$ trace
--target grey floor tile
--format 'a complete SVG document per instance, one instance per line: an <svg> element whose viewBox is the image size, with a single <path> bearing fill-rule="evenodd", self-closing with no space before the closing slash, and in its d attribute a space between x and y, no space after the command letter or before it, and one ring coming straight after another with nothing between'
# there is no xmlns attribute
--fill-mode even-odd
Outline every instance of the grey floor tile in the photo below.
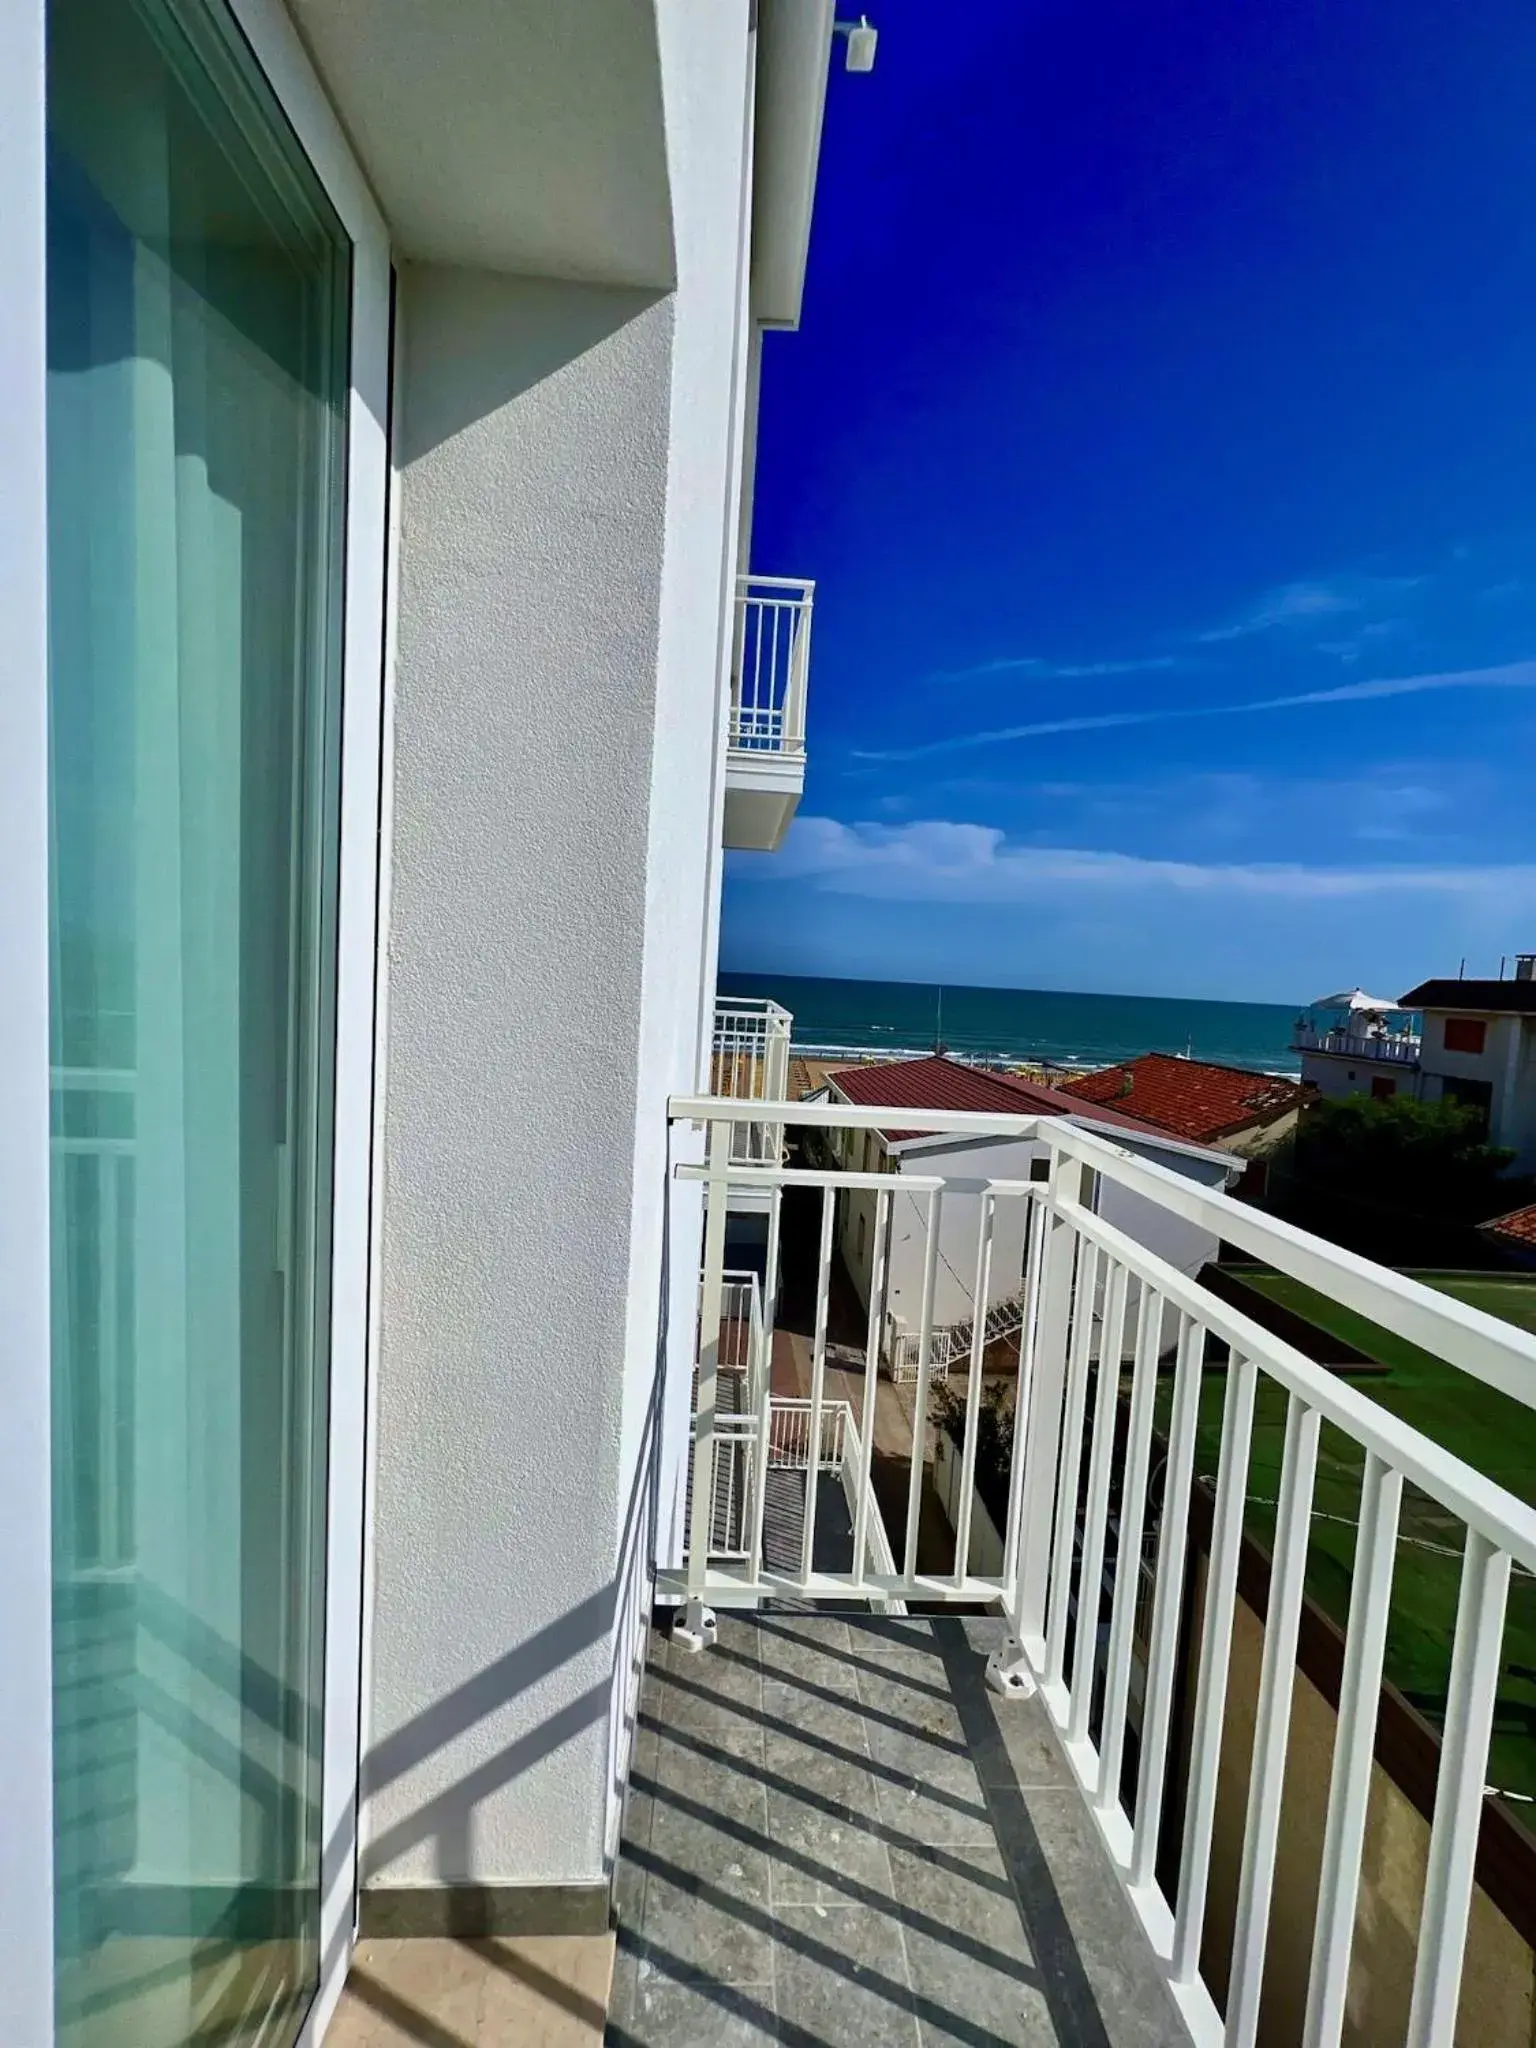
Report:
<svg viewBox="0 0 1536 2048"><path fill-rule="evenodd" d="M1054 2043L1057 2036L1002 1856L993 1843L949 1850L942 1860L896 1850L891 1857L918 2017L924 2041L973 2043L979 2039L1010 2044Z"/></svg>
<svg viewBox="0 0 1536 2048"><path fill-rule="evenodd" d="M844 1697L857 1693L856 1666L849 1655L830 1654L817 1643L793 1639L777 1639L766 1644L762 1667L765 1682L797 1686L812 1696Z"/></svg>
<svg viewBox="0 0 1536 2048"><path fill-rule="evenodd" d="M782 2039L796 2048L810 2048L813 2042L831 2048L857 2043L860 2048L916 2048L918 2037L901 1927L894 1913L859 1907L782 1907L775 1916L781 1932L775 1959L775 1989Z"/></svg>
<svg viewBox="0 0 1536 2048"><path fill-rule="evenodd" d="M939 1659L941 1652L934 1619L926 1616L873 1615L850 1624L851 1645L860 1656L877 1658L886 1654L902 1651L919 1653Z"/></svg>
<svg viewBox="0 0 1536 2048"><path fill-rule="evenodd" d="M919 1772L874 1771L876 1810L881 1821L919 1844L953 1844L986 1843L994 1841L994 1829L988 1804L974 1766L968 1760L941 1759Z"/></svg>
<svg viewBox="0 0 1536 2048"><path fill-rule="evenodd" d="M647 1962L677 1981L716 1981L723 1984L752 1984L770 1981L774 1970L766 1858L752 1868L743 1860L740 1878L714 1882L652 1851L645 1897L641 1947L642 1983Z"/></svg>
<svg viewBox="0 0 1536 2048"><path fill-rule="evenodd" d="M1000 1844L1017 1892L1026 1933L1064 2039L1069 2026L1114 2048L1180 2048L1188 2040L1149 1944L1120 1887L1089 1812L1076 1787L1061 1789L1029 1788L1010 1794L991 1788Z"/></svg>
<svg viewBox="0 0 1536 2048"><path fill-rule="evenodd" d="M835 1615L774 1614L762 1617L757 1631L760 1656L766 1666L779 1654L781 1645L799 1646L825 1653L845 1652L850 1646L850 1624L846 1618Z"/></svg>
<svg viewBox="0 0 1536 2048"><path fill-rule="evenodd" d="M768 1772L796 1779L819 1758L830 1757L860 1765L868 1763L869 1749L866 1723L860 1702L852 1695L837 1700L811 1699L780 1681L766 1680L764 1708L764 1758Z"/></svg>
<svg viewBox="0 0 1536 2048"><path fill-rule="evenodd" d="M761 1716L762 1674L755 1658L716 1659L707 1650L694 1657L673 1653L666 1670L651 1674L656 1681L643 1700L646 1713L663 1727L686 1729L727 1729L755 1721Z"/></svg>
<svg viewBox="0 0 1536 2048"><path fill-rule="evenodd" d="M893 1673L889 1677L860 1673L859 1694L868 1714L867 1729L872 1757L919 1775L941 1763L968 1758L965 1726L951 1697L936 1698L907 1686L903 1674Z"/></svg>
<svg viewBox="0 0 1536 2048"><path fill-rule="evenodd" d="M767 1795L768 1833L772 1843L771 1880L773 1906L852 1903L868 1892L887 1898L891 1891L891 1865L883 1835L870 1826L876 1815L874 1784L869 1773L835 1758L820 1758L805 1766L793 1791L770 1788Z"/></svg>
<svg viewBox="0 0 1536 2048"><path fill-rule="evenodd" d="M1039 1699L1005 1700L989 1695L974 1717L962 1708L970 1751L984 1785L1015 1784L1021 1787L1064 1788L1076 1785L1044 1704Z"/></svg>
<svg viewBox="0 0 1536 2048"><path fill-rule="evenodd" d="M949 1684L943 1661L929 1650L901 1644L881 1643L869 1654L861 1643L849 1654L849 1667L858 1679L898 1679L915 1696L941 1699L949 1697Z"/></svg>
<svg viewBox="0 0 1536 2048"><path fill-rule="evenodd" d="M769 1983L737 1987L720 1984L703 1986L669 1978L654 1963L642 1963L632 2009L625 2015L612 2014L606 2040L609 2048L763 2048L779 2039Z"/></svg>

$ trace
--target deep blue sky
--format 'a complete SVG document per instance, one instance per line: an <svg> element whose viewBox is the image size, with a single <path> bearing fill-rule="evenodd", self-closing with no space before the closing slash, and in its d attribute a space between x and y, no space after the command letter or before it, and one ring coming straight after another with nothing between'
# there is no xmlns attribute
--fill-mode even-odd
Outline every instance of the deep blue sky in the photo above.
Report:
<svg viewBox="0 0 1536 2048"><path fill-rule="evenodd" d="M817 579L807 791L785 850L729 861L723 959L727 968L1299 1001L1355 980L1384 992L1536 945L1536 17L1528 0L1106 0L864 1L882 33L875 73L832 76L802 331L766 340L752 567Z"/></svg>

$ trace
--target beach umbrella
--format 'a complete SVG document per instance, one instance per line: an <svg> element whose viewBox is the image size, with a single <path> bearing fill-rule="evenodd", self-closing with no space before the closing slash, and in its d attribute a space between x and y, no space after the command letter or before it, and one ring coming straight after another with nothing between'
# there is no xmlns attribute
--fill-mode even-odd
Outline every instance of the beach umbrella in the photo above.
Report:
<svg viewBox="0 0 1536 2048"><path fill-rule="evenodd" d="M1382 1014L1400 1011L1401 1005L1395 1001L1374 997L1357 987L1350 990L1337 992L1315 1000L1311 1007L1317 1009L1343 1009L1353 1013L1371 1013Z"/></svg>

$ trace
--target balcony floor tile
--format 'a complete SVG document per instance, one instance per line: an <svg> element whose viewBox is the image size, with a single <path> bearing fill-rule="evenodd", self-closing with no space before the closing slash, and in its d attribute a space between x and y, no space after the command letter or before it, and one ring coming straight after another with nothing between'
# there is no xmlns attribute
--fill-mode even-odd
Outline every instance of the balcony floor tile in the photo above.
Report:
<svg viewBox="0 0 1536 2048"><path fill-rule="evenodd" d="M999 1701L984 1688L984 1658L1001 1631L983 1619L769 1614L720 1618L727 1651L690 1656L658 1638L642 1696L641 1725L653 1747L639 1751L619 1874L619 1946L608 2038L613 2048L714 2048L776 2041L800 2048L1015 2044L1019 2047L1176 2048L1187 2040L1148 1945L1123 1898L1041 1705Z"/></svg>

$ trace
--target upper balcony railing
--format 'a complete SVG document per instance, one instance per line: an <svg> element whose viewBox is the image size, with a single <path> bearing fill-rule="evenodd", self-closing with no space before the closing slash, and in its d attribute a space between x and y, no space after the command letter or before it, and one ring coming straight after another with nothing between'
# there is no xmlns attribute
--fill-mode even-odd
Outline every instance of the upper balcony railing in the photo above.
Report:
<svg viewBox="0 0 1536 2048"><path fill-rule="evenodd" d="M811 580L746 575L738 579L731 685L730 747L735 751L755 756L804 755L807 693L814 585Z"/></svg>
<svg viewBox="0 0 1536 2048"><path fill-rule="evenodd" d="M792 1013L770 1000L742 998L716 1002L712 1056L712 1084L715 1094L736 1101L778 1101L787 1097L792 1025ZM783 1125L776 1122L744 1122L732 1127L732 1159L738 1163L778 1164L783 1156Z"/></svg>
<svg viewBox="0 0 1536 2048"><path fill-rule="evenodd" d="M1295 1051L1327 1053L1363 1061L1374 1061L1409 1066L1418 1064L1422 1042L1418 1036L1404 1033L1385 1034L1359 1033L1338 1029L1320 1029L1309 1023L1297 1023L1293 1033L1292 1046Z"/></svg>
<svg viewBox="0 0 1536 2048"><path fill-rule="evenodd" d="M709 1488L695 1489L687 1567L658 1573L658 1592L686 1601L692 1639L707 1639L706 1604L904 1600L989 1604L1008 1617L1009 1641L988 1666L997 1691L1039 1693L1059 1731L1078 1785L1196 2043L1251 2048L1259 2034L1309 1545L1340 1520L1356 1525L1345 1637L1301 2037L1309 2048L1338 2044L1345 2018L1394 1581L1432 1553L1455 1609L1406 2037L1410 2048L1452 2048L1474 1886L1511 1575L1536 1573L1536 1510L1340 1375L1314 1362L1105 1217L1196 1226L1515 1401L1536 1406L1536 1338L1060 1120L782 1102L774 1113L785 1126L917 1129L976 1139L1034 1140L1048 1148L1047 1181L988 1178L984 1149L970 1150L965 1177L737 1163L733 1134L757 1109L717 1098L674 1101L674 1120L706 1127L706 1162L674 1169L706 1184L703 1308L693 1424L701 1471L713 1471L725 1209L747 1187L820 1208L819 1245L799 1292L816 1304L803 1444L820 1446L837 1398L826 1382L838 1217L857 1199L874 1210L860 1431L842 1442L854 1527L848 1570L815 1566L818 1488L808 1486L797 1551L775 1564L751 1522L739 1558L712 1556ZM1013 1362L985 1393L987 1319L976 1320L964 1388L952 1568L919 1559L939 1258L974 1273L973 1301L1019 1294L1024 1308ZM879 1569L869 1532L882 1515L870 1484L889 1268L916 1241L920 1275L915 1442L904 1507L888 1528L891 1569ZM1256 1519L1269 1555L1252 1742L1223 1749L1239 1592L1238 1569ZM1236 1893L1209 1905L1218 1804L1236 1755L1248 1790L1220 1804L1239 1818ZM985 1449L1003 1558L995 1572L969 1569L978 1468ZM753 1449L765 1462L771 1419L760 1412ZM1215 1994L1204 1973L1213 1953L1227 1977Z"/></svg>

